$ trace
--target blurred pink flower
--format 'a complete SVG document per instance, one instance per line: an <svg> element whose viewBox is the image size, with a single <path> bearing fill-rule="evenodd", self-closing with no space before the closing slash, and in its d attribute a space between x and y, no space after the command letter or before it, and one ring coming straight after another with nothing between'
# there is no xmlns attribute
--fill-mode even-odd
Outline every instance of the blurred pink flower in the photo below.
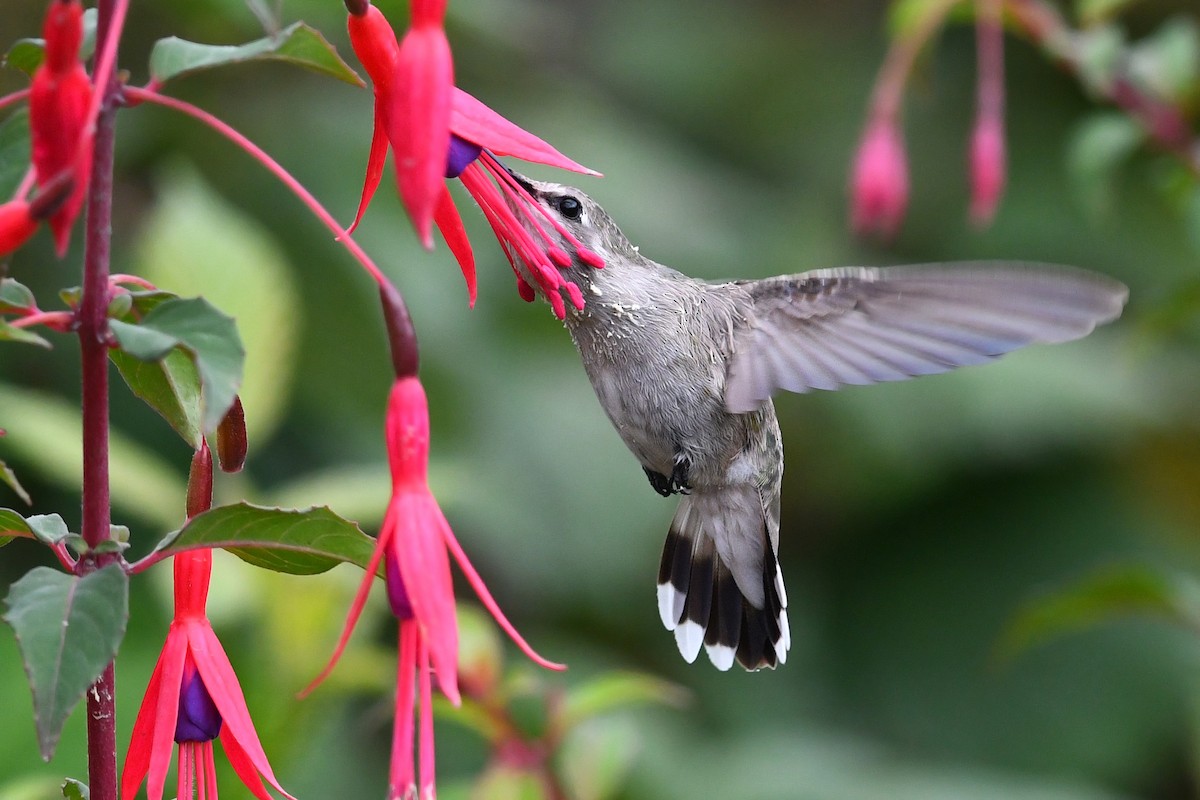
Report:
<svg viewBox="0 0 1200 800"><path fill-rule="evenodd" d="M1006 160L1003 121L995 117L980 117L975 126L970 147L971 203L970 213L973 223L982 227L991 223L1004 190L1006 178Z"/></svg>
<svg viewBox="0 0 1200 800"><path fill-rule="evenodd" d="M894 119L890 117L874 117L867 126L857 152L852 179L852 228L859 235L875 232L890 238L896 234L906 209L908 194L907 166L903 142Z"/></svg>

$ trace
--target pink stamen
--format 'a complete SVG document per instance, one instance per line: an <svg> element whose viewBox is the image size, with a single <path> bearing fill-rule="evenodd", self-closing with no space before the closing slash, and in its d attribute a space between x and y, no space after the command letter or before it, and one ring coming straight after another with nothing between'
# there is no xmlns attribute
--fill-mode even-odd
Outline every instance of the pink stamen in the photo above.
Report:
<svg viewBox="0 0 1200 800"><path fill-rule="evenodd" d="M433 796L435 780L435 762L432 688L429 651L427 644L423 638L420 642L418 660L420 665L419 678L420 705L419 712L419 777L421 790L420 797Z"/></svg>
<svg viewBox="0 0 1200 800"><path fill-rule="evenodd" d="M389 799L408 797L409 789L414 786L413 753L414 738L413 733L414 699L416 662L419 656L418 637L418 623L414 620L400 623L399 636L399 660L397 676L397 692L391 764Z"/></svg>

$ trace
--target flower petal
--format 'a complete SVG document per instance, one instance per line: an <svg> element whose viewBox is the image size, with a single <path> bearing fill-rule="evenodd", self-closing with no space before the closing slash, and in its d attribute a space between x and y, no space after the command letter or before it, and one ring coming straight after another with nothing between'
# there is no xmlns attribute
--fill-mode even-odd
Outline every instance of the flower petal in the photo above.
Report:
<svg viewBox="0 0 1200 800"><path fill-rule="evenodd" d="M251 763L273 787L285 795L291 797L280 785L274 775L253 725L242 690L225 652L206 619L187 623L189 645L199 673L224 720L225 728L247 755Z"/></svg>
<svg viewBox="0 0 1200 800"><path fill-rule="evenodd" d="M443 184L440 198L434 216L434 221L442 234L451 252L459 264L468 288L470 307L474 306L477 294L476 270L473 252L460 215L457 210L448 187Z"/></svg>
<svg viewBox="0 0 1200 800"><path fill-rule="evenodd" d="M154 742L155 720L158 710L158 701L162 685L162 675L165 653L161 653L154 668L135 721L121 778L121 796L127 800L132 800L148 771Z"/></svg>
<svg viewBox="0 0 1200 800"><path fill-rule="evenodd" d="M387 138L382 119L382 114L377 103L375 113L375 119L369 157L360 202L353 222L347 229L347 233L352 233L358 226L381 180L385 164L388 146Z"/></svg>
<svg viewBox="0 0 1200 800"><path fill-rule="evenodd" d="M147 782L147 795L150 800L161 800L174 746L173 738L178 712L178 689L181 685L188 646L185 632L180 624L172 622L156 671L161 670L161 681L155 701L156 705L152 736L151 754Z"/></svg>
<svg viewBox="0 0 1200 800"><path fill-rule="evenodd" d="M227 757L237 776L256 798L260 800L274 800L265 787L251 758L241 746L229 726L224 726L220 738Z"/></svg>
<svg viewBox="0 0 1200 800"><path fill-rule="evenodd" d="M521 128L497 113L468 93L456 87L454 91L450 128L452 132L462 138L480 145L498 155L507 155L534 163L539 163L593 176L601 174L568 158L546 142Z"/></svg>
<svg viewBox="0 0 1200 800"><path fill-rule="evenodd" d="M414 734L413 736L415 676L417 666L419 629L416 621L405 621L400 624L399 635L396 702L393 731L392 750L389 778L389 798L406 798L415 785L413 758Z"/></svg>

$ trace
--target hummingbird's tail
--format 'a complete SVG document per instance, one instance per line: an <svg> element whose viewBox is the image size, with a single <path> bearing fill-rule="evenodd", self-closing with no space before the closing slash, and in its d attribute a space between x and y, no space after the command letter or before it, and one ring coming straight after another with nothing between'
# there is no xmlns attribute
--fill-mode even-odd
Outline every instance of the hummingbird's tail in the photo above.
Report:
<svg viewBox="0 0 1200 800"><path fill-rule="evenodd" d="M784 663L790 644L786 594L761 497L753 486L743 485L695 491L681 500L665 542L658 580L658 603L663 625L673 631L681 654L690 663L696 659L702 643L712 663L720 670L728 670L735 660L749 671Z"/></svg>

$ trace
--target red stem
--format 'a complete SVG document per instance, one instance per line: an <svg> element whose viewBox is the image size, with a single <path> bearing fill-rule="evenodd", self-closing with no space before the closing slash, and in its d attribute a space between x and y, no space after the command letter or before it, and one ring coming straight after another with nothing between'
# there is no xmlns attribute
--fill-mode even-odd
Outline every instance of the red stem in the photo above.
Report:
<svg viewBox="0 0 1200 800"><path fill-rule="evenodd" d="M101 43L99 65L93 103L96 124L85 233L83 291L78 316L81 353L83 445L82 537L93 548L110 537L108 350L107 306L111 239L113 172L116 106L112 101L116 89L112 68L127 0L99 0L96 40ZM88 761L90 796L94 800L117 800L116 728L115 711L115 669L111 662L87 694ZM89 572L121 557L115 553L81 559L76 568L77 573Z"/></svg>

